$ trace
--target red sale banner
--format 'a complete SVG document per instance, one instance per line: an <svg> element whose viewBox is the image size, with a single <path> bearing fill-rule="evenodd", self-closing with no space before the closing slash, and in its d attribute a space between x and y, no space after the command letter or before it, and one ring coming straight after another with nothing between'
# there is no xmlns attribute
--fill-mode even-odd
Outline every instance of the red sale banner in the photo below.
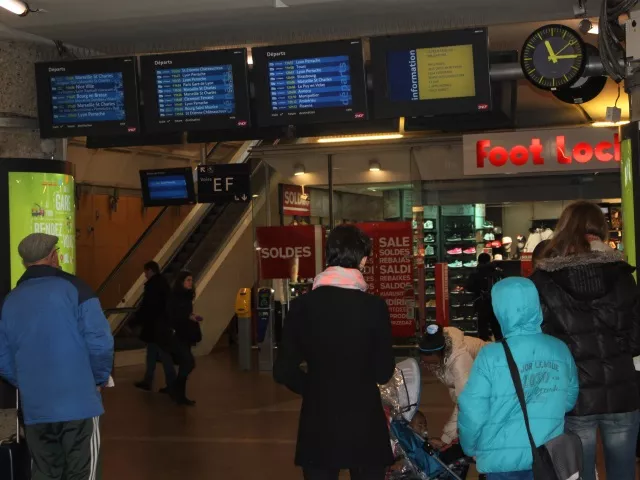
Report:
<svg viewBox="0 0 640 480"><path fill-rule="evenodd" d="M373 245L372 254L365 269L364 275L369 287L369 291L384 298L388 305L391 318L393 337L413 337L416 332L414 279L413 264L412 227L410 222L378 222L358 224L357 226L372 239Z"/></svg>
<svg viewBox="0 0 640 480"><path fill-rule="evenodd" d="M300 216L307 217L311 215L310 200L310 196L309 191L305 193L303 187L298 185L291 185L281 184L281 210L283 215Z"/></svg>
<svg viewBox="0 0 640 480"><path fill-rule="evenodd" d="M262 279L281 279L288 278L293 282L297 282L301 278L309 279L314 277L324 269L324 251L325 235L324 228L320 226L282 226L280 227L257 227L256 232L256 238L260 267L260 275Z"/></svg>

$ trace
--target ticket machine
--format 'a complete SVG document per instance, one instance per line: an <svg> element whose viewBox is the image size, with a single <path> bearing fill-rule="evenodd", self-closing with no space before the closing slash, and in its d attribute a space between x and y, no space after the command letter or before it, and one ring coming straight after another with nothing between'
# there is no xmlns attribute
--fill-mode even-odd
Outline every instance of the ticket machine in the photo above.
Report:
<svg viewBox="0 0 640 480"><path fill-rule="evenodd" d="M259 349L259 371L271 371L274 363L274 320L275 316L274 299L274 291L270 288L264 287L257 290L257 341Z"/></svg>

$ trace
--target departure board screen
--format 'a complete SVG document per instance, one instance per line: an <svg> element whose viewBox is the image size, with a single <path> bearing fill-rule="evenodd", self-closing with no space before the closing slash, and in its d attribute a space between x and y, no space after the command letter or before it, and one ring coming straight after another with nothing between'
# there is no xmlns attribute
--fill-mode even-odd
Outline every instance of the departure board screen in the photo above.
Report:
<svg viewBox="0 0 640 480"><path fill-rule="evenodd" d="M195 52L141 57L145 104L145 117L147 129L151 131L182 131L204 129L245 128L250 126L250 120L245 49L221 51Z"/></svg>
<svg viewBox="0 0 640 480"><path fill-rule="evenodd" d="M433 32L425 34L375 38L371 40L376 116L383 118L402 116L426 116L489 111L492 105L490 84L487 30L482 28L455 31Z"/></svg>
<svg viewBox="0 0 640 480"><path fill-rule="evenodd" d="M126 116L124 98L124 89L122 72L110 72L106 73L64 76L52 76L50 80L53 117L53 125L70 124L81 122L125 121Z"/></svg>
<svg viewBox="0 0 640 480"><path fill-rule="evenodd" d="M140 175L144 205L147 206L165 206L191 204L195 203L195 193L193 175L193 171L188 168L178 168L155 170L141 170Z"/></svg>
<svg viewBox="0 0 640 480"><path fill-rule="evenodd" d="M256 73L256 95L258 121L261 126L300 124L316 122L339 122L353 120L363 120L367 118L366 92L361 40L260 48L253 49L254 68Z"/></svg>
<svg viewBox="0 0 640 480"><path fill-rule="evenodd" d="M135 66L136 60L132 57L108 59L82 60L67 62L43 63L36 64L36 78L40 130L42 138L84 135L90 136L140 134L139 123L137 85Z"/></svg>

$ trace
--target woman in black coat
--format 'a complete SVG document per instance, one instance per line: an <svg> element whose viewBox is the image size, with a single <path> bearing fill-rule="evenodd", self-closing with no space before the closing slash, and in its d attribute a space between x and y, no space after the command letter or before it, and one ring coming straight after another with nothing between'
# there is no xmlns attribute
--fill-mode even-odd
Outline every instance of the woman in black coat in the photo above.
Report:
<svg viewBox="0 0 640 480"><path fill-rule="evenodd" d="M618 480L635 480L635 445L638 432L640 399L636 379L633 357L640 354L640 299L633 275L634 268L624 261L620 253L607 246L609 228L602 212L597 205L587 202L578 202L567 207L559 220L556 232L537 263L532 279L539 291L544 313L543 331L565 342L574 356L579 373L580 391L576 406L566 419L566 428L580 436L584 453L583 480L595 480L596 433L599 429L605 453L607 478Z"/></svg>
<svg viewBox="0 0 640 480"><path fill-rule="evenodd" d="M283 336L274 370L275 380L303 397L295 464L302 467L305 480L338 480L340 470L349 469L353 480L384 480L387 467L393 463L388 427L377 384L387 383L393 375L395 366L392 344L390 317L385 301L379 297L366 293L367 286L361 273L371 249L371 240L354 226L338 226L331 232L326 246L328 268L315 279L313 291L293 301L283 331Z"/></svg>
<svg viewBox="0 0 640 480"><path fill-rule="evenodd" d="M193 278L191 273L187 271L181 271L177 277L167 304L167 315L172 329L174 333L172 350L179 367L177 378L172 392L174 400L181 405L192 406L196 403L186 397L186 386L189 375L195 369L195 360L191 350L192 346L201 340L200 328L198 324L198 317L193 314L193 304L195 293Z"/></svg>

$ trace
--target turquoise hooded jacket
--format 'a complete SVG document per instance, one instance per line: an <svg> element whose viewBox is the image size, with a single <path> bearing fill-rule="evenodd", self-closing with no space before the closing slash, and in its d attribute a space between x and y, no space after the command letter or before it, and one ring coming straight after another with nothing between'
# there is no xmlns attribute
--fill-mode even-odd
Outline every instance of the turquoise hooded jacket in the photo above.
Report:
<svg viewBox="0 0 640 480"><path fill-rule="evenodd" d="M542 314L538 292L530 279L512 277L499 282L492 288L492 302L494 311L509 345L519 370L525 394L532 433L537 447L563 433L565 413L573 408L578 396L578 380L576 367L570 351L562 341L541 332ZM509 371L503 346L498 342L484 346L476 358L467 384L458 400L459 411L458 424L460 441L465 454L476 457L478 470L483 473L497 473L530 470L532 466L532 456L523 416Z"/></svg>

